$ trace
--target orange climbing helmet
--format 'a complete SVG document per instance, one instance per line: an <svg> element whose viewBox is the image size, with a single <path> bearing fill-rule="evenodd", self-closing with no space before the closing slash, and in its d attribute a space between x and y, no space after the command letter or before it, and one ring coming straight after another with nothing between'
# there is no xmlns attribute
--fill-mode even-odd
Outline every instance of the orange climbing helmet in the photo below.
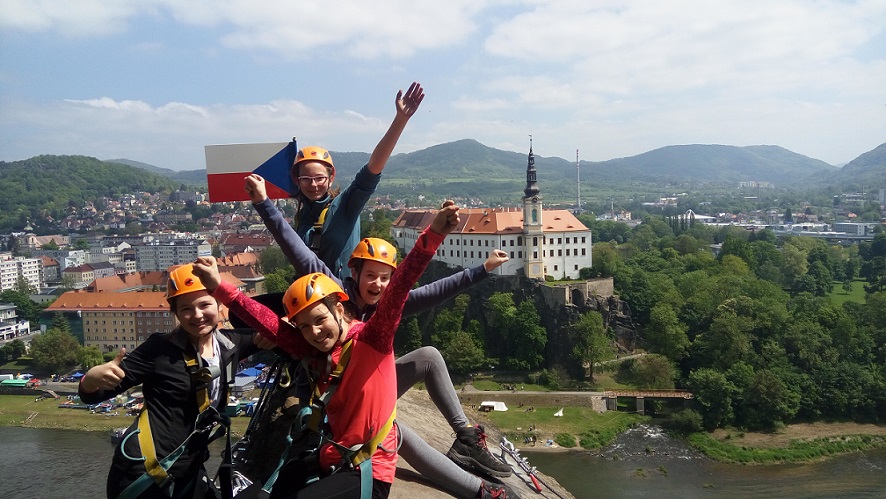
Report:
<svg viewBox="0 0 886 499"><path fill-rule="evenodd" d="M370 260L379 262L390 266L395 270L397 267L397 250L388 241L378 238L364 238L358 244L352 253L348 262L348 267L355 268L357 264L357 260Z"/></svg>
<svg viewBox="0 0 886 499"><path fill-rule="evenodd" d="M298 150L293 166L293 170L297 172L296 168L300 163L314 161L326 164L331 170L331 176L335 176L335 168L330 154L326 149L316 146L309 146Z"/></svg>
<svg viewBox="0 0 886 499"><path fill-rule="evenodd" d="M341 286L328 276L322 273L313 273L304 276L298 279L290 285L283 297L283 304L286 311L286 316L290 321L297 314L311 305L323 299L328 296L336 296L340 301L344 301L348 300L348 295L342 290Z"/></svg>
<svg viewBox="0 0 886 499"><path fill-rule="evenodd" d="M189 293L202 290L206 290L205 286L199 278L193 272L193 265L187 264L175 268L169 272L169 277L167 283L167 292L166 297L167 301L178 296Z"/></svg>

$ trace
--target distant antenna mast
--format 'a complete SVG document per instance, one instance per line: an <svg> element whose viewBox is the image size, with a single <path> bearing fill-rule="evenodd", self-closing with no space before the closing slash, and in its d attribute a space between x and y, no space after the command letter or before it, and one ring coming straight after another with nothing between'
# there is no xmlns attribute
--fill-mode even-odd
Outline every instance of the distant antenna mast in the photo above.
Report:
<svg viewBox="0 0 886 499"><path fill-rule="evenodd" d="M579 153L579 149L576 149L576 178L577 196L575 212L576 214L580 214L581 212L580 183L580 172Z"/></svg>

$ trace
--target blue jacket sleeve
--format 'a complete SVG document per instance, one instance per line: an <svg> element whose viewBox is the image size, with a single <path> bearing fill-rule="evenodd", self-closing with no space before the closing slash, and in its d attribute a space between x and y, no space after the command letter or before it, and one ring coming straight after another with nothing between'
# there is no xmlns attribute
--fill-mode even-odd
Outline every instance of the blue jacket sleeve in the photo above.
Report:
<svg viewBox="0 0 886 499"><path fill-rule="evenodd" d="M488 277L488 273L483 265L468 269L417 288L410 291L406 304L403 311L403 316L413 315L438 305L460 293Z"/></svg>
<svg viewBox="0 0 886 499"><path fill-rule="evenodd" d="M372 173L368 170L368 166L364 165L349 186L345 189L333 200L327 213L324 225L319 254L320 259L325 262L334 262L333 266L344 265L359 240L359 232L360 214L371 196L375 191L381 176ZM337 268L331 269L337 273Z"/></svg>
<svg viewBox="0 0 886 499"><path fill-rule="evenodd" d="M283 216L270 199L266 199L261 203L253 205L274 239L280 246L284 254L295 269L296 277L317 272L323 273L333 278L341 285L337 277L324 263L305 243Z"/></svg>

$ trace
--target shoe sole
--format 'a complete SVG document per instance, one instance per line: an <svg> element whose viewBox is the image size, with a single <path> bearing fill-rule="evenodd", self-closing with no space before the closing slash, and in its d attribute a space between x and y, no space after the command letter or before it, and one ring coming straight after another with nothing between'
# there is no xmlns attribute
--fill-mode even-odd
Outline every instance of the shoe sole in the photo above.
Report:
<svg viewBox="0 0 886 499"><path fill-rule="evenodd" d="M486 467L473 458L450 452L447 452L447 457L454 462L464 468L472 468L472 469L496 478L505 478L509 477L514 473L510 470L505 472L501 471L497 471Z"/></svg>

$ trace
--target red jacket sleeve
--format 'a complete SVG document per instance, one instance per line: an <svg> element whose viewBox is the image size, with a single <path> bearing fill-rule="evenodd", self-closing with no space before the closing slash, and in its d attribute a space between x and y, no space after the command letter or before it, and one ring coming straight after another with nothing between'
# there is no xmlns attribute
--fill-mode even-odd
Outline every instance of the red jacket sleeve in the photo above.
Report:
<svg viewBox="0 0 886 499"><path fill-rule="evenodd" d="M393 352L393 342L409 292L416 283L445 237L427 228L419 237L414 247L398 266L375 311L360 334L360 339L376 350L385 354Z"/></svg>
<svg viewBox="0 0 886 499"><path fill-rule="evenodd" d="M236 315L261 335L274 343L295 358L302 358L309 355L315 351L291 325L279 317L271 310L262 304L245 295L229 283L224 282L211 294L229 308L230 312Z"/></svg>

